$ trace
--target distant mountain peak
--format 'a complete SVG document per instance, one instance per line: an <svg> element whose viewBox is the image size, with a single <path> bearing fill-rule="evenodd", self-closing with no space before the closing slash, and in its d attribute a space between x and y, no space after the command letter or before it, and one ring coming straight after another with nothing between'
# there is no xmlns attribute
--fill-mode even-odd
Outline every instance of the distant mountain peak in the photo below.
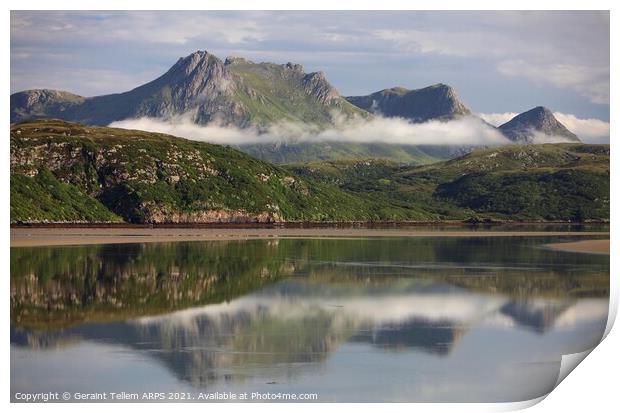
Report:
<svg viewBox="0 0 620 413"><path fill-rule="evenodd" d="M412 90L402 87L395 87L379 91L366 96L354 96L345 98L351 103L363 109L389 117L401 117L417 122L423 122L434 119L447 120L471 114L470 110L461 102L454 88L441 82L424 88Z"/></svg>
<svg viewBox="0 0 620 413"><path fill-rule="evenodd" d="M216 57L210 54L206 51L199 51L194 52L187 56L179 58L179 60L168 70L176 72L179 71L187 75L191 74L195 70L200 67L207 67L211 62L209 61L213 58L217 59Z"/></svg>
<svg viewBox="0 0 620 413"><path fill-rule="evenodd" d="M231 94L234 90L231 74L220 59L206 51L198 51L178 60L176 64L171 67L168 72L159 79L167 82L169 87L183 89L182 94L189 98L193 98L202 93Z"/></svg>
<svg viewBox="0 0 620 413"><path fill-rule="evenodd" d="M563 140L571 142L580 142L579 138L558 121L551 110L543 106L538 106L516 116L509 121L499 127L500 131L509 139L518 143L536 143L541 140Z"/></svg>

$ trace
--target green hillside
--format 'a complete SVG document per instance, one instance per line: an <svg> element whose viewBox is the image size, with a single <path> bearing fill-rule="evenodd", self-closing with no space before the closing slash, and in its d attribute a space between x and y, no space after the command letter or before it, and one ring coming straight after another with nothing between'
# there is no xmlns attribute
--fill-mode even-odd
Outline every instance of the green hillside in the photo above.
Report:
<svg viewBox="0 0 620 413"><path fill-rule="evenodd" d="M301 122L316 125L332 125L332 114L337 113L344 116L358 116L365 117L370 116L367 112L353 105L339 95L337 91L330 85L322 72L318 72L306 74L301 66L289 63L285 65L270 63L255 63L242 58L228 58L225 65L233 75L237 86L235 93L235 98L244 108L249 124L263 126L279 122Z"/></svg>
<svg viewBox="0 0 620 413"><path fill-rule="evenodd" d="M10 198L11 221L49 221L60 222L65 221L82 222L122 222L121 218L112 212L97 200L81 191L77 186L67 183L59 182L53 174L47 169L43 169L34 177L18 174L12 174L10 180Z"/></svg>
<svg viewBox="0 0 620 413"><path fill-rule="evenodd" d="M425 210L435 212L440 219L553 220L609 220L609 145L565 144L546 144L542 145L516 145L476 151L452 160L414 167L379 161L329 162L289 165L292 171L312 181L335 184L344 190L358 194L367 194L378 200L395 206L418 205Z"/></svg>
<svg viewBox="0 0 620 413"><path fill-rule="evenodd" d="M117 216L128 222L177 223L182 222L258 222L299 221L359 221L397 219L428 219L416 211L375 202L363 194L354 194L325 183L310 183L287 170L251 157L230 147L202 143L160 134L121 129L89 127L55 120L13 124L11 131L11 222L115 221Z"/></svg>
<svg viewBox="0 0 620 413"><path fill-rule="evenodd" d="M104 222L119 221L147 223L354 221L531 220L609 220L609 145L560 144L511 146L479 151L448 161L418 166L405 165L381 159L312 162L277 166L257 159L230 147L198 142L161 134L122 129L89 127L57 120L40 120L11 126L11 222Z"/></svg>
<svg viewBox="0 0 620 413"><path fill-rule="evenodd" d="M427 164L446 159L448 154L439 153L435 155L430 154L420 146L383 144L379 143L333 142L309 142L291 143L284 142L276 144L272 143L266 144L248 144L240 146L241 150L256 158L278 164L323 161L348 161L354 159L383 159L405 164L416 165Z"/></svg>

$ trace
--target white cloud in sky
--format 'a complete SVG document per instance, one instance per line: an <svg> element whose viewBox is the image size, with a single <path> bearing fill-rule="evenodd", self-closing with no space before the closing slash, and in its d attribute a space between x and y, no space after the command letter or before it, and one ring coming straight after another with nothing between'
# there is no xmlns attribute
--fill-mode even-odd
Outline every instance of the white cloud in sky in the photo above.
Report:
<svg viewBox="0 0 620 413"><path fill-rule="evenodd" d="M524 77L538 83L548 83L560 88L570 89L590 99L593 103L604 104L608 104L610 97L609 74L609 66L600 67L596 66L589 66L581 64L567 64L563 63L541 64L527 60L510 60L499 62L498 67L499 72L508 76Z"/></svg>
<svg viewBox="0 0 620 413"><path fill-rule="evenodd" d="M69 41L77 41L76 36L94 44L99 43L123 41L151 44L163 44L182 45L196 38L210 38L234 44L252 41L260 41L264 36L263 28L256 19L260 16L260 12L249 12L246 18L220 13L175 12L145 11L135 12L104 11L98 12L76 11L49 11L17 12L11 13L11 35L22 42L28 41L40 44Z"/></svg>
<svg viewBox="0 0 620 413"><path fill-rule="evenodd" d="M344 82L366 93L395 85L389 84L368 85L368 79L378 82L386 77L386 71L394 74L397 67L402 73L398 84L412 75L419 82L421 72L434 72L440 66L443 79L432 80L470 82L474 76L459 72L460 65L436 59L466 59L476 62L469 70L492 68L499 78L514 77L574 92L597 104L609 104L609 13L585 11L489 11L485 12L349 11L312 12L244 11L235 12L207 11L138 11L13 11L11 15L11 72L18 73L25 69L38 70L41 85L53 73L60 73L69 68L104 68L108 70L124 70L130 75L142 61L164 70L178 58L198 49L205 49L223 57L232 53L259 60L263 58L283 63L294 60L324 70L337 69L349 75ZM95 91L87 82L76 82L72 92ZM372 64L376 73L366 74L353 73L359 68ZM94 94L121 91L110 85L98 87ZM43 56L51 52L69 53L66 58L55 60ZM29 83L12 81L13 92L31 87ZM425 73L425 82L434 76Z"/></svg>
<svg viewBox="0 0 620 413"><path fill-rule="evenodd" d="M152 80L162 74L151 70L143 71L135 71L131 73L117 70L95 68L91 69L68 68L60 72L52 72L43 80L36 71L28 69L11 74L11 84L28 84L30 89L52 89L68 91L73 93L77 92L73 86L77 83L88 83L90 90L104 90L111 84L115 85L117 92L130 90L143 83L147 80ZM89 92L86 96L93 96Z"/></svg>
<svg viewBox="0 0 620 413"><path fill-rule="evenodd" d="M598 44L594 43L592 36L568 33L564 30L549 31L546 27L537 27L534 23L549 24L559 18L561 14L548 14L546 23L544 14L536 13L526 15L519 13L500 14L508 24L500 31L493 25L474 25L465 29L453 29L444 27L419 29L404 29L398 28L374 30L373 34L379 38L392 42L405 53L435 54L465 58L475 58L487 60L494 65L500 75L525 78L536 83L550 84L558 88L571 90L587 98L593 103L602 104L609 104L609 55L605 46L608 38L604 37L605 21L601 18L599 27L592 30L600 35ZM573 21L576 16L564 14L564 20Z"/></svg>
<svg viewBox="0 0 620 413"><path fill-rule="evenodd" d="M490 124L495 126L499 126L507 122L519 114L515 112L505 112L503 113L477 113L478 116Z"/></svg>
<svg viewBox="0 0 620 413"><path fill-rule="evenodd" d="M506 44L512 40L502 33L492 33L475 30L445 31L434 29L417 30L401 29L380 29L372 33L379 38L392 42L403 51L445 55L461 57L474 57L503 56L514 53L514 49L509 52L506 48Z"/></svg>
<svg viewBox="0 0 620 413"><path fill-rule="evenodd" d="M554 112L554 117L575 134L583 141L593 143L608 143L610 136L610 123L599 119L589 118L585 119L577 117L573 114L569 114L560 112ZM503 113L482 113L476 114L487 122L495 126L499 126L507 122L519 114L515 112L507 112Z"/></svg>
<svg viewBox="0 0 620 413"><path fill-rule="evenodd" d="M376 117L369 120L361 119L345 120L336 118L336 127L322 130L313 125L287 122L274 124L265 131L260 132L254 129L242 129L214 124L196 125L188 115L167 120L148 118L131 119L114 122L108 126L129 129L136 129L169 134L189 139L218 144L239 145L257 143L286 142L323 142L327 141L338 142L375 143L421 145L499 145L509 143L498 131L474 117L467 117L447 122L431 121L419 124L413 124L404 119Z"/></svg>
<svg viewBox="0 0 620 413"><path fill-rule="evenodd" d="M570 130L584 141L589 142L609 142L610 134L610 123L595 118L583 119L579 118L572 114L568 114L556 112L554 114L556 118Z"/></svg>

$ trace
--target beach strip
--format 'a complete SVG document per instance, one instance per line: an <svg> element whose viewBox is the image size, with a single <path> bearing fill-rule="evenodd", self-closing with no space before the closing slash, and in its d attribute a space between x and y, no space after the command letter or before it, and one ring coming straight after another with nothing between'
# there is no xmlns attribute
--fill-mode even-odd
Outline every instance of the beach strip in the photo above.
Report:
<svg viewBox="0 0 620 413"><path fill-rule="evenodd" d="M545 236L609 236L609 232L545 231L518 231L463 229L440 229L416 228L398 229L338 228L150 228L41 228L19 227L10 229L11 247L22 247L68 245L162 242L228 240L295 238L322 238L349 239L375 237L470 237ZM576 248L581 252L588 247L578 245ZM550 248L558 249L554 245L568 245L563 244L550 244ZM590 241L582 241L600 243L605 241L600 240Z"/></svg>
<svg viewBox="0 0 620 413"><path fill-rule="evenodd" d="M547 244L546 247L559 251L579 253L589 253L609 255L610 253L610 239L604 240L584 240L572 242L560 243Z"/></svg>

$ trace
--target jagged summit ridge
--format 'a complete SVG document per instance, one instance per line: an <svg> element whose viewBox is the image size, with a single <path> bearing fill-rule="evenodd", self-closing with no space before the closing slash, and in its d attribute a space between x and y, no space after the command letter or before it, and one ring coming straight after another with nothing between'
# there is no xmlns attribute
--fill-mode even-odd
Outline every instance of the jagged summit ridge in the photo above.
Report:
<svg viewBox="0 0 620 413"><path fill-rule="evenodd" d="M316 98L320 103L328 104L340 98L340 94L328 81L323 71L309 73L303 76L303 83L306 93Z"/></svg>
<svg viewBox="0 0 620 413"><path fill-rule="evenodd" d="M94 125L107 125L115 121L131 118L148 117L166 119L183 115L199 125L216 121L221 124L242 127L254 126L261 128L280 121L296 121L326 125L332 123L332 114L337 111L348 117L356 115L365 116L365 112L347 103L329 82L323 72L305 73L302 65L289 62L281 65L270 63L256 63L240 57L229 57L224 61L203 49L177 60L175 64L159 78L124 93L86 98L61 91L33 90L21 92L11 95L11 123L40 118L54 118Z"/></svg>
<svg viewBox="0 0 620 413"><path fill-rule="evenodd" d="M123 93L92 97L84 97L67 92L46 89L28 90L11 95L11 123L40 118L54 118L91 125L106 125L119 120L147 117L165 120L181 117L197 124L217 123L223 126L251 127L263 132L275 123L288 122L310 124L326 128L336 125L336 119L360 117L369 118L374 114L387 117L399 117L414 122L425 122L431 120L447 121L473 115L452 86L442 83L414 90L400 86L384 89L366 96L342 97L322 71L306 73L303 65L291 62L280 64L265 62L257 63L242 57L230 56L223 60L205 50L199 50L177 60L168 70L155 80ZM513 141L523 143L539 143L537 137L550 137L548 141L559 138L566 141L578 141L577 137L558 121L549 110L543 107L536 107L501 126L499 130Z"/></svg>
<svg viewBox="0 0 620 413"><path fill-rule="evenodd" d="M545 139L554 140L562 140L572 142L580 142L579 138L556 119L551 110L542 106L538 106L530 110L516 116L509 121L499 127L499 130L509 139L518 143L536 143L537 140Z"/></svg>
<svg viewBox="0 0 620 413"><path fill-rule="evenodd" d="M201 93L210 94L232 94L234 87L232 76L221 60L205 51L197 51L186 57L179 60L163 77L168 84L182 90L183 94L191 98Z"/></svg>

